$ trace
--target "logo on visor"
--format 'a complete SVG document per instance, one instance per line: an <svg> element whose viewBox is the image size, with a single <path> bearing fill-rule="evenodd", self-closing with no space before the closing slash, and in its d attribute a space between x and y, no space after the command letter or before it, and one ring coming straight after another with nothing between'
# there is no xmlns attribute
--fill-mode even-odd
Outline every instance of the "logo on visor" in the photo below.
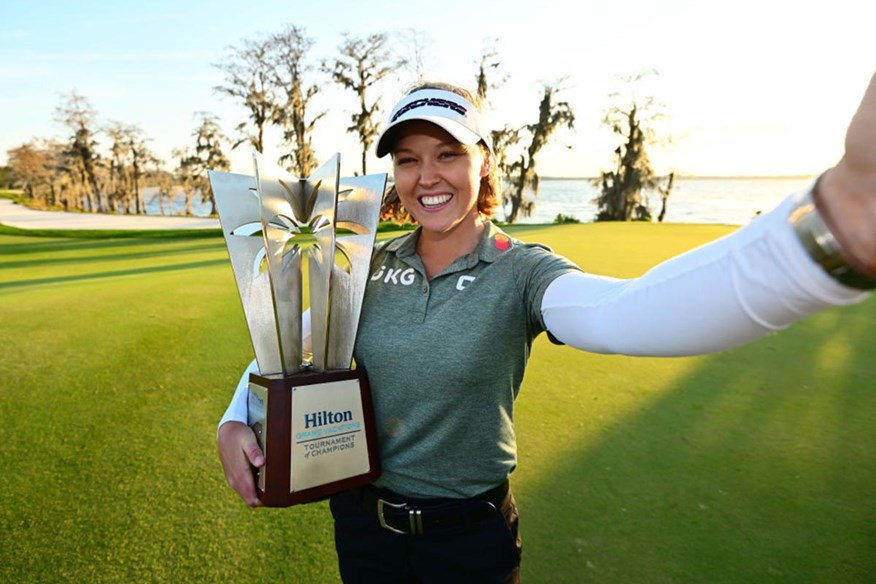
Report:
<svg viewBox="0 0 876 584"><path fill-rule="evenodd" d="M467 114L467 109L463 106L455 102L445 99L432 97L416 100L403 107L395 113L390 121L392 123L411 110L427 106L447 108L463 116Z"/></svg>

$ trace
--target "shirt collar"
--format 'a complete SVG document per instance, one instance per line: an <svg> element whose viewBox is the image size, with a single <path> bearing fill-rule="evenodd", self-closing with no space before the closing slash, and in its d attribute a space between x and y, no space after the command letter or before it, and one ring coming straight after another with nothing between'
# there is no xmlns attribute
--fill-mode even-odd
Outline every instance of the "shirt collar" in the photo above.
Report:
<svg viewBox="0 0 876 584"><path fill-rule="evenodd" d="M488 221L481 240L475 251L479 259L488 262L493 262L510 250L519 243L508 235L491 221Z"/></svg>
<svg viewBox="0 0 876 584"><path fill-rule="evenodd" d="M471 259L467 263L475 263L479 261L492 262L511 249L518 243L498 227L491 221L486 221L483 234L474 252L456 261ZM418 227L415 231L396 238L387 245L386 250L396 254L400 259L416 255L416 245L422 228Z"/></svg>

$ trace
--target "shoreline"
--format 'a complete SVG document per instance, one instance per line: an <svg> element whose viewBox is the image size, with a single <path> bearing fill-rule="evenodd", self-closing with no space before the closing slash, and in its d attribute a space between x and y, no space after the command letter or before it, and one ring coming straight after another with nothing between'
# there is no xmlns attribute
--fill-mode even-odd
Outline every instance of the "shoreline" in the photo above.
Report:
<svg viewBox="0 0 876 584"><path fill-rule="evenodd" d="M125 215L98 213L78 213L59 211L47 211L31 209L8 199L0 198L0 224L21 229L94 230L178 230L221 229L218 218L150 215Z"/></svg>

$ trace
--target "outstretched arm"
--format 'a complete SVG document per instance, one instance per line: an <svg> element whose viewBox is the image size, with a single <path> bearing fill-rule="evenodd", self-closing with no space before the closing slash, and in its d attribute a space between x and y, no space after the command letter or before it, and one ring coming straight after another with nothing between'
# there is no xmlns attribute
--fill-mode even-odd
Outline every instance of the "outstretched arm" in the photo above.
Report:
<svg viewBox="0 0 876 584"><path fill-rule="evenodd" d="M815 237L798 221L802 208L800 197L789 198L776 209L729 236L667 261L637 279L623 280L576 273L559 276L546 290L541 306L545 325L554 337L571 346L595 352L661 356L702 354L730 348L787 326L805 316L831 306L851 303L867 297L860 287L876 285L876 79L875 75L847 132L845 157L822 177L812 195L820 212L809 216L824 221L827 228ZM847 273L838 279L836 265L852 270L857 288L848 286ZM839 255L829 258L833 236Z"/></svg>

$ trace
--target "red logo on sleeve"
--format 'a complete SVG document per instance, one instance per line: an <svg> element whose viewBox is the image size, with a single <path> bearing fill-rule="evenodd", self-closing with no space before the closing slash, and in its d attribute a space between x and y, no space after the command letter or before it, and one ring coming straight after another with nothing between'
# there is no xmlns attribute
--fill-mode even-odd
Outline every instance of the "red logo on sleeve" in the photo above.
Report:
<svg viewBox="0 0 876 584"><path fill-rule="evenodd" d="M506 235L502 234L497 234L494 239L494 244L497 249L501 251L507 251L510 247L510 239Z"/></svg>

